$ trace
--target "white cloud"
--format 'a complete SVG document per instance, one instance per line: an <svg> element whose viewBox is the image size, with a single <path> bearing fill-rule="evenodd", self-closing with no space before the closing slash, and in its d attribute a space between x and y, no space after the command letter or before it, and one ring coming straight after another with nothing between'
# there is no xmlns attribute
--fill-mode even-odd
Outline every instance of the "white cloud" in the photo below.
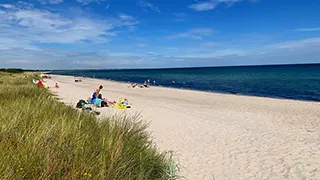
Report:
<svg viewBox="0 0 320 180"><path fill-rule="evenodd" d="M208 11L216 8L218 4L223 3L229 6L230 6L235 3L242 1L243 0L210 0L212 1L198 2L194 4L189 5L189 9L190 8L196 11Z"/></svg>
<svg viewBox="0 0 320 180"><path fill-rule="evenodd" d="M320 31L320 28L298 28L300 29L295 29L295 31L302 32L307 32Z"/></svg>
<svg viewBox="0 0 320 180"><path fill-rule="evenodd" d="M246 56L250 54L249 52L243 50L233 49L226 49L222 50L217 50L209 53L191 54L190 55L186 54L178 56L176 57L179 58L220 58L228 56Z"/></svg>
<svg viewBox="0 0 320 180"><path fill-rule="evenodd" d="M142 47L146 47L147 45L143 43L140 43L136 44L136 46L142 48Z"/></svg>
<svg viewBox="0 0 320 180"><path fill-rule="evenodd" d="M8 9L12 9L16 7L15 6L10 4L0 4L0 8L1 7Z"/></svg>
<svg viewBox="0 0 320 180"><path fill-rule="evenodd" d="M209 47L214 46L220 45L216 42L214 42L210 41L212 42L205 42L201 44L205 46L211 46Z"/></svg>
<svg viewBox="0 0 320 180"><path fill-rule="evenodd" d="M139 22L132 16L122 14L121 17L101 17L93 14L89 14L80 9L69 9L67 16L63 14L36 8L31 4L19 2L11 5L5 5L1 4L0 11L0 66L4 66L32 68L71 68L74 66L82 67L74 63L78 61L89 61L93 60L117 62L105 55L103 57L96 53L83 53L76 50L71 50L67 51L51 48L44 47L64 47L64 44L69 47L84 47L89 44L100 46L111 39L127 29L134 28ZM30 62L27 65L22 62ZM115 58L119 61L123 59Z"/></svg>
<svg viewBox="0 0 320 180"><path fill-rule="evenodd" d="M0 50L10 50L18 48L32 50L39 50L39 48L38 47L33 45L28 41L21 39L16 39L8 37L4 37L0 36Z"/></svg>
<svg viewBox="0 0 320 180"><path fill-rule="evenodd" d="M320 46L320 37L316 37L314 38L310 38L298 40L289 41L285 42L278 43L266 46L267 48L284 49L292 49L304 47L310 47L319 48Z"/></svg>
<svg viewBox="0 0 320 180"><path fill-rule="evenodd" d="M157 61L153 61L146 55L140 56L134 53L119 52L109 53L105 53L104 51L90 52L83 52L67 51L56 49L44 49L37 51L28 50L24 49L15 49L15 53L13 53L9 50L0 50L0 67L20 67L33 69L37 68L44 69L71 69L106 68L133 68L144 67L148 65L157 64Z"/></svg>
<svg viewBox="0 0 320 180"><path fill-rule="evenodd" d="M216 3L212 2L198 2L200 3L193 4L188 7L197 11L206 11L214 9L216 7Z"/></svg>
<svg viewBox="0 0 320 180"><path fill-rule="evenodd" d="M105 0L76 0L77 2L83 5L87 5L93 2L95 2L99 3Z"/></svg>
<svg viewBox="0 0 320 180"><path fill-rule="evenodd" d="M39 0L40 3L45 4L59 4L63 2L65 0Z"/></svg>
<svg viewBox="0 0 320 180"><path fill-rule="evenodd" d="M174 19L172 20L179 22L184 22L187 18L187 14L186 13L178 12L177 13L173 13Z"/></svg>
<svg viewBox="0 0 320 180"><path fill-rule="evenodd" d="M3 8L9 10L16 10L20 8L33 8L33 4L27 3L28 2L18 1L15 5L13 4L0 4L0 9Z"/></svg>
<svg viewBox="0 0 320 180"><path fill-rule="evenodd" d="M132 20L135 19L131 16L123 13L120 13L119 16L120 19L123 20Z"/></svg>
<svg viewBox="0 0 320 180"><path fill-rule="evenodd" d="M59 4L65 1L63 0L38 0L40 3L45 4ZM99 3L104 1L106 0L77 0L75 1L83 5L87 5L93 2L95 2Z"/></svg>
<svg viewBox="0 0 320 180"><path fill-rule="evenodd" d="M87 14L84 12L69 12L73 15L68 17L63 17L58 13L54 13L49 11L31 8L18 7L14 9L5 9L0 15L0 38L7 37L24 42L27 44L38 43L78 43L82 41L89 41L93 43L105 43L111 36L115 36L117 34L114 28L123 27L127 27L131 28L139 22L131 20L127 17L126 19L120 18L96 17L91 14Z"/></svg>
<svg viewBox="0 0 320 180"><path fill-rule="evenodd" d="M182 12L176 12L178 13L173 13L174 16L179 18L183 18L187 16L187 14Z"/></svg>
<svg viewBox="0 0 320 180"><path fill-rule="evenodd" d="M159 8L159 7L156 6L144 0L140 0L138 3L138 5L146 10L149 9L156 12L160 13L161 12Z"/></svg>
<svg viewBox="0 0 320 180"><path fill-rule="evenodd" d="M179 33L173 34L167 37L170 39L185 38L190 38L198 40L202 39L205 36L209 36L213 34L215 32L212 29L208 28L195 28L197 29L192 29L186 32Z"/></svg>

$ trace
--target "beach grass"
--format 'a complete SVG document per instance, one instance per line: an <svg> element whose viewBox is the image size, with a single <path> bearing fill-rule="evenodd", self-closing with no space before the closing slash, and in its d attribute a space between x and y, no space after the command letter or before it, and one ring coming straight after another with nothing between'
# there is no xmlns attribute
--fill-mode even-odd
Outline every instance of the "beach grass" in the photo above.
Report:
<svg viewBox="0 0 320 180"><path fill-rule="evenodd" d="M58 101L56 97L46 89L37 87L30 80L36 76L29 74L27 78L24 74L11 74L0 72L0 179L108 179L112 180L135 179L176 179L177 175L174 162L164 152L160 152L155 146L146 130L147 125L140 120L139 116L130 117L125 115L108 117L99 120L91 114L85 112L81 112Z"/></svg>

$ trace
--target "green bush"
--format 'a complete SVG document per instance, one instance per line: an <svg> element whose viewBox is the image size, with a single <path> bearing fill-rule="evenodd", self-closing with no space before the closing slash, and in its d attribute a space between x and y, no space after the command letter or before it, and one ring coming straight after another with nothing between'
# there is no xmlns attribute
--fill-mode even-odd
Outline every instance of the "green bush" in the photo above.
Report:
<svg viewBox="0 0 320 180"><path fill-rule="evenodd" d="M172 169L171 160L167 158L165 154L158 151L150 139L146 130L146 125L140 121L139 116L134 117L122 116L107 117L99 120L92 115L69 107L58 101L55 98L49 91L37 87L31 83L31 79L27 79L21 76L9 76L4 74L0 74L0 81L3 82L0 87L0 179L113 179L172 179L172 174L167 170Z"/></svg>
<svg viewBox="0 0 320 180"><path fill-rule="evenodd" d="M25 71L23 69L15 68L10 68L6 69L2 68L1 70L0 68L0 72L16 73L22 73Z"/></svg>

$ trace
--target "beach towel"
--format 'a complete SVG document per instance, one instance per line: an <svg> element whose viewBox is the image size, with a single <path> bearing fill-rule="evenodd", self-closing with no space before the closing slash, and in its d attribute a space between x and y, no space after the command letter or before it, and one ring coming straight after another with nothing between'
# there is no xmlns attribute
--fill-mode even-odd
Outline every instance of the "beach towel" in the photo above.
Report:
<svg viewBox="0 0 320 180"><path fill-rule="evenodd" d="M119 103L116 107L116 109L124 109L131 108L131 106L130 106L128 101L127 98L122 99L124 98L119 98Z"/></svg>
<svg viewBox="0 0 320 180"><path fill-rule="evenodd" d="M128 107L124 106L126 105L120 104L116 106L116 109L126 109Z"/></svg>
<svg viewBox="0 0 320 180"><path fill-rule="evenodd" d="M94 101L94 105L97 107L101 107L101 105L102 99L98 98L97 97Z"/></svg>
<svg viewBox="0 0 320 180"><path fill-rule="evenodd" d="M44 87L44 85L41 80L37 82L36 85L40 87Z"/></svg>

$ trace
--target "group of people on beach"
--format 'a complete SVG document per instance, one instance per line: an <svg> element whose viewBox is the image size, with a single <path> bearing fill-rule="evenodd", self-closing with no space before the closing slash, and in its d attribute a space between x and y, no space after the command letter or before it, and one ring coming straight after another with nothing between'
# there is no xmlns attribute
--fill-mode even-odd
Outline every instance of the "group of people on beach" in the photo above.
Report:
<svg viewBox="0 0 320 180"><path fill-rule="evenodd" d="M140 85L136 83L130 83L129 87L136 88L134 87L145 88L149 87L148 84L144 83L143 85Z"/></svg>
<svg viewBox="0 0 320 180"><path fill-rule="evenodd" d="M92 96L87 98L86 104L90 104L95 106L96 107L115 107L119 106L119 104L123 105L127 107L129 107L129 103L127 98L120 98L119 101L121 101L118 105L116 101L110 101L105 98L103 98L101 93L100 92L103 88L103 86L101 84L92 94Z"/></svg>
<svg viewBox="0 0 320 180"><path fill-rule="evenodd" d="M74 76L74 81L77 82L82 82L82 77L78 76Z"/></svg>
<svg viewBox="0 0 320 180"><path fill-rule="evenodd" d="M146 88L150 87L150 79L148 79L148 80L143 82L145 83L140 85L136 83L129 83L131 84L127 87L132 87L133 88L137 87L142 88ZM153 81L154 86L156 82L157 81Z"/></svg>
<svg viewBox="0 0 320 180"><path fill-rule="evenodd" d="M103 86L101 85L93 92L92 96L87 99L87 103L90 104L92 104L98 107L114 107L114 106L116 102L114 101L109 101L105 98L103 98L101 93L100 92L103 88Z"/></svg>

